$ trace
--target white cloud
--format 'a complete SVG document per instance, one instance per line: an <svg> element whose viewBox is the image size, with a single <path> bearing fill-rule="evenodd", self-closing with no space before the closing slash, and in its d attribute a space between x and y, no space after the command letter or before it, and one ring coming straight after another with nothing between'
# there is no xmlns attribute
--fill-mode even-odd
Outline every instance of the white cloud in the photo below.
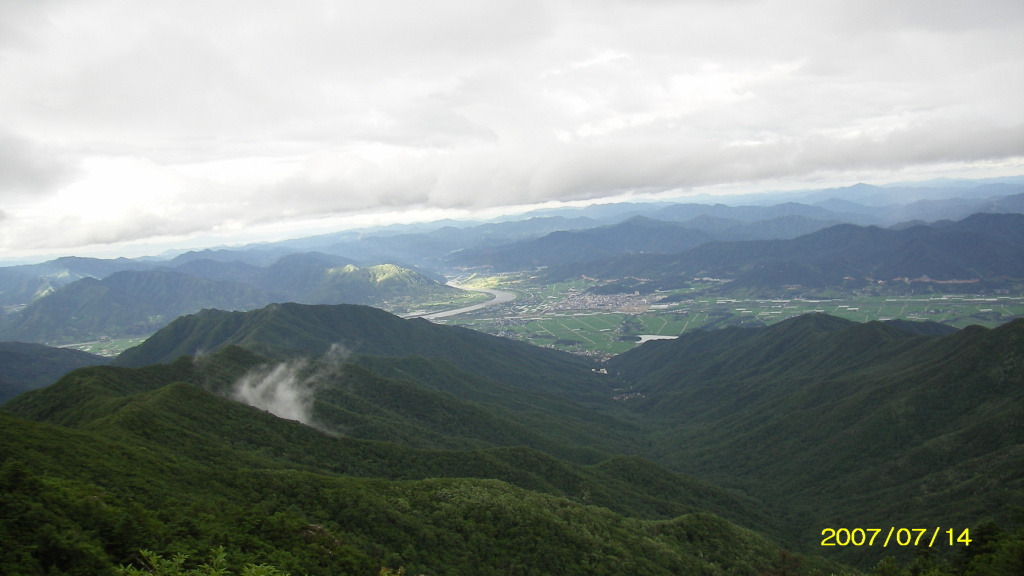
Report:
<svg viewBox="0 0 1024 576"><path fill-rule="evenodd" d="M276 1L131 3L118 0L0 2L0 75L0 198L10 199L0 223L0 248L8 252L209 233L362 211L464 209L599 197L629 191L756 183L762 180L812 181L826 173L852 179L941 165L998 166L1024 157L1024 112L1017 101L1024 90L1024 5L1015 0L985 2L984 7L951 1L685 2L406 1L285 3Z"/></svg>
<svg viewBox="0 0 1024 576"><path fill-rule="evenodd" d="M247 372L234 383L231 396L235 400L269 412L281 418L299 421L304 424L323 429L316 421L313 407L318 389L332 381L341 378L341 368L350 354L342 345L335 343L323 356L314 363L308 359L301 358L270 365L261 366Z"/></svg>
<svg viewBox="0 0 1024 576"><path fill-rule="evenodd" d="M279 364L246 374L236 382L232 395L233 399L270 412L280 418L298 421L308 425L312 422L312 407L314 391L314 384L301 376L300 372L307 367L305 362L290 362Z"/></svg>

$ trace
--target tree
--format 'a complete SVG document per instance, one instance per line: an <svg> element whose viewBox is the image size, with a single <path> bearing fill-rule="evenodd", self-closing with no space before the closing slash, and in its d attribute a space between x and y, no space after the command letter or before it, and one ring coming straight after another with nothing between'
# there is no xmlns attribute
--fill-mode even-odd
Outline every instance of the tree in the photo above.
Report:
<svg viewBox="0 0 1024 576"><path fill-rule="evenodd" d="M176 554L167 559L149 550L141 550L143 567L121 566L116 571L119 576L233 576L226 566L226 554L223 547L218 547L210 551L210 560L195 568L185 568L185 564L188 558L185 554ZM249 564L244 566L239 576L290 576L273 566L262 564Z"/></svg>

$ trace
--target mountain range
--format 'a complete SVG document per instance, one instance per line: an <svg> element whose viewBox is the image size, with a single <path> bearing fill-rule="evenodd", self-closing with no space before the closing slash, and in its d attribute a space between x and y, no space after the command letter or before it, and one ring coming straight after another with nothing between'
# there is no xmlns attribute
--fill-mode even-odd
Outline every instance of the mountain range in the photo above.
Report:
<svg viewBox="0 0 1024 576"><path fill-rule="evenodd" d="M485 266L492 270L545 268L543 278L550 283L583 276L607 281L595 290L606 292L648 292L685 287L696 277L711 277L730 281L719 290L774 294L787 290L860 289L880 283L927 291L962 288L967 283L976 291L990 291L1024 276L1024 214L976 214L961 220L891 229L840 224L788 239L723 241L713 240L715 233L697 230L683 223L659 221L638 216L613 225L574 231L554 232L535 239L491 248L466 249L451 257L451 265ZM86 276L38 299L17 312L5 315L0 326L0 339L57 344L150 334L178 316L209 308L249 311L275 301L317 304L359 303L407 312L426 302L450 302L459 291L443 284L444 276L422 273L390 264L359 267L346 257L316 252L285 255L267 266L205 258L181 258L176 267L114 272L101 279ZM100 271L102 262L75 260L71 264ZM758 229L771 229L782 221L758 221ZM785 223L805 217L793 214Z"/></svg>
<svg viewBox="0 0 1024 576"><path fill-rule="evenodd" d="M251 309L269 301L312 303L360 303L401 311L417 300L442 299L454 293L444 285L453 268L480 268L496 271L556 268L554 279L583 275L602 278L663 278L704 271L735 276L735 286L753 289L768 285L837 283L846 277L880 276L941 279L943 274L971 275L961 264L936 265L946 247L930 244L947 240L937 233L928 238L907 229L937 228L979 213L1008 215L1024 213L1024 182L1013 178L984 181L941 181L886 187L859 185L844 188L731 198L732 204L685 202L620 203L534 211L514 218L483 223L452 221L351 231L272 243L180 253L172 258L113 259L65 257L38 264L0 267L0 303L5 313L0 323L29 326L3 331L0 338L69 343L61 335L45 336L48 311L34 310L35 318L11 319L26 306L82 279L88 282L43 308L85 307L98 289L118 292L128 286L99 287L89 279L104 280L117 272L174 272L206 280L238 283L244 286L223 287L224 297L216 306L227 309ZM813 243L871 242L871 251L851 258L924 261L932 271L903 270L898 262L871 267L860 261L847 266L831 261L836 250L814 252ZM156 311L152 304L133 303L137 315L113 330L124 334L189 311L208 306L197 284L195 301L185 307L171 303ZM981 274L1016 275L1017 269L996 270L1019 256L995 245L977 247L1003 253L983 256ZM84 335L109 336L94 325L73 328ZM901 255L884 249L886 243L897 245ZM958 238L954 242L976 242L980 239ZM683 258L657 258L680 253ZM1017 224L999 227L1003 233Z"/></svg>
<svg viewBox="0 0 1024 576"><path fill-rule="evenodd" d="M425 232L350 232L280 243L284 247L292 246L351 257L370 255L380 261L408 262L424 268L439 269L455 266L490 266L499 271L560 264L587 258L589 253L572 251L574 245L586 250L595 250L593 258L608 255L609 250L620 254L647 251L673 253L695 245L703 232L706 240L726 241L788 239L842 223L861 226L902 227L909 222L919 223L962 219L974 213L1024 213L1024 183L1008 182L965 186L918 188L911 187L889 188L861 185L846 188L769 196L778 203L765 205L766 196L749 197L759 204L726 205L720 202L704 203L625 203L533 211L511 221L487 223L456 223ZM684 235L678 239L637 240L618 246L598 230L638 218L679 224L679 228L664 227L665 234ZM620 232L611 228L611 236Z"/></svg>
<svg viewBox="0 0 1024 576"><path fill-rule="evenodd" d="M1016 289L1024 275L1024 220L1020 182L947 182L888 188L865 186L790 194L774 205L622 204L534 212L529 219L341 233L257 246L182 253L171 259L107 260L64 258L41 264L0 268L1 338L50 342L153 333L114 359L30 343L0 342L0 574L118 574L159 573L155 553L190 570L221 562L230 574L264 562L291 574L561 574L856 575L1005 576L1024 571L1024 528L1015 511L1024 507L1024 318L986 329L901 320L858 323L824 314L807 314L768 325L688 331L671 340L653 340L602 361L396 313L457 297L439 270L528 270L540 281L555 282L583 276L604 281L595 291L644 293L684 286L699 277L716 278L714 290L753 294L894 286L906 291ZM827 529L934 529L942 546L824 546Z"/></svg>
<svg viewBox="0 0 1024 576"><path fill-rule="evenodd" d="M7 536L25 562L39 562L40 541L95 567L130 560L133 547L172 545L198 553L218 541L245 560L266 555L292 571L309 571L314 566L402 566L421 571L472 564L481 574L507 570L510 553L525 569L538 546L573 574L595 561L620 574L693 572L754 574L800 561L803 571L836 565L798 553L820 554L821 527L878 523L973 526L983 520L1008 521L1005 504L1023 495L1024 322L962 330L916 323L854 323L824 315L806 315L765 328L730 328L645 344L602 365L580 357L454 327L398 317L366 306L275 304L250 312L205 311L176 320L111 365L77 369L52 386L21 395L4 405L5 477L22 500L46 493L49 522L81 535L74 541L49 542L41 532ZM881 550L840 550L833 558L866 566L878 561ZM68 498L97 493L101 509L67 506ZM219 513L189 519L215 499ZM567 529L587 525L589 536L571 536ZM455 550L473 560L467 564L445 555ZM473 538L469 525L491 527Z"/></svg>
<svg viewBox="0 0 1024 576"><path fill-rule="evenodd" d="M242 313L206 313L178 320L115 362L127 366L151 365L201 350L213 352L235 344L279 360L343 350L348 354L407 359L356 363L373 370L508 408L518 406L537 393L559 405L545 414L578 431L578 446L613 446L615 451L639 454L674 469L736 487L784 505L808 502L808 493L821 493L837 479L830 467L846 470L848 484L863 483L852 500L838 494L814 507L822 522L832 510L844 510L848 518L866 521L878 510L853 511L878 492L904 491L906 497L921 497L929 508L900 511L905 522L923 521L924 510L964 519L981 514L985 504L1024 487L1019 447L1024 444L1024 430L1017 424L1024 395L1024 319L993 329L974 328L952 332L947 326L910 322L860 324L821 314L806 315L764 328L735 328L686 334L674 340L652 342L615 357L603 365L611 374L594 373L590 360L464 329L399 318L368 307L318 307L291 304ZM970 478L971 502L947 497L965 489L943 466L962 466L960 455L980 470L1002 470L999 482L982 489ZM477 382L479 391L471 392L450 382ZM458 378L433 375L440 365L442 373L457 367ZM427 358L403 369L395 369L409 358ZM887 483L867 484L875 476L888 478ZM627 402L612 400L624 393L635 397ZM922 484L931 486L925 495L914 494ZM588 410L572 410L565 402Z"/></svg>
<svg viewBox="0 0 1024 576"><path fill-rule="evenodd" d="M431 300L448 302L460 291L425 275L389 264L361 267L344 258L317 253L288 254L268 266L260 267L239 261L219 262L209 259L184 259L177 268L163 267L146 270L124 270L110 273L101 279L86 276L36 299L19 311L5 316L0 323L0 339L51 344L79 343L108 338L119 338L149 335L178 317L204 309L245 310L260 308L272 302L337 303L370 304L398 309ZM72 265L100 271L93 261L74 261Z"/></svg>
<svg viewBox="0 0 1024 576"><path fill-rule="evenodd" d="M883 187L860 184L844 188L746 196L706 197L697 201L602 204L579 208L545 209L490 222L450 221L349 231L271 243L188 252L156 258L102 260L93 258L65 257L38 264L0 267L0 306L22 306L66 284L85 277L102 278L116 271L179 267L193 260L207 260L239 269L268 267L289 254L317 252L347 259L344 263L362 266L388 263L423 272L450 267L452 262L467 261L470 253L508 252L517 243L539 239L551 233L607 227L638 216L654 220L679 223L686 228L706 233L719 241L790 239L841 223L889 228L915 223L961 220L974 213L1024 213L1024 184L1019 177L976 181L938 181ZM179 271L194 274L200 268L214 273L216 279L229 280L209 264ZM627 247L624 252L665 250Z"/></svg>
<svg viewBox="0 0 1024 576"><path fill-rule="evenodd" d="M517 357L524 369L561 380L559 368L540 369L554 355L568 377L597 378L570 356L415 320L402 320L366 307L275 306L265 312L284 324L327 315L335 322L347 318L349 335L369 328L377 335L372 343L345 346L402 354L409 343L427 355L447 349L433 342L439 337L462 339L467 352L451 363L434 356L386 361L389 367L415 368L415 381L374 374L374 357L341 363L336 353L298 360L294 341L270 339L263 348L291 358L280 363L230 344L210 354L136 368L105 366L75 370L54 385L8 402L1 418L6 459L1 477L10 506L42 497L33 517L77 538L52 541L38 523L14 533L11 522L27 517L5 514L0 534L6 544L5 568L106 572L111 563L129 561L137 548L173 545L196 551L209 544L223 544L244 561L269 552L276 563L290 570L371 573L383 566L403 565L417 571L498 574L508 570L589 573L589 566L602 565L608 573L756 572L778 563L780 549L766 538L720 518L733 517L751 526L770 523L750 499L666 470L640 458L611 454L588 444L621 433L608 428L609 418L591 414L581 430L570 421L589 410L490 367L494 374L516 383L515 388L467 372L484 369L476 358ZM260 410L224 397L244 398L243 390L272 382L281 389L294 382L311 394L309 426L262 411L270 409L294 417L279 404L248 397ZM71 504L82 494L94 494L95 509ZM253 311L247 325L276 322ZM569 390L564 395L591 398L597 391ZM567 452L569 459L558 459L542 449ZM303 345L319 350L314 337Z"/></svg>
<svg viewBox="0 0 1024 576"><path fill-rule="evenodd" d="M1006 278L1024 278L1024 214L977 214L956 222L943 222L897 229L838 225L789 240L710 242L677 254L640 254L607 258L555 267L545 273L550 282L583 276L609 280L632 278L630 285L620 287L620 292L635 289L646 291L684 286L695 277L714 277L732 280L727 288L776 289L785 285L798 285L815 288L830 286L864 286L876 282L991 282Z"/></svg>

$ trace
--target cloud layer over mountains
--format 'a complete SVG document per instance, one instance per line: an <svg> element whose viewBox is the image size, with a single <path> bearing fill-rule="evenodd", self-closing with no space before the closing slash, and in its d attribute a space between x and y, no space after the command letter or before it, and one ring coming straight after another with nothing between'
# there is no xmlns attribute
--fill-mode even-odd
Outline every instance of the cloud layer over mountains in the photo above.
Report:
<svg viewBox="0 0 1024 576"><path fill-rule="evenodd" d="M1021 172L1024 155L1024 111L1017 100L1024 89L1024 5L1015 0L995 0L977 4L950 1L768 2L764 0L658 2L438 1L205 2L131 3L116 0L0 2L0 71L6 82L0 97L0 249L12 255L138 240L259 230L269 233L312 219L367 212L463 210L742 184L846 182L971 171L976 177Z"/></svg>

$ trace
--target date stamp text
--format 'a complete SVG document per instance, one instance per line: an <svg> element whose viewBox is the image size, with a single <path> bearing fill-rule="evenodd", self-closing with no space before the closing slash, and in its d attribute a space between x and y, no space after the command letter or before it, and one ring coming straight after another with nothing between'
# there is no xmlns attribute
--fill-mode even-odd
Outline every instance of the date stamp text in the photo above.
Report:
<svg viewBox="0 0 1024 576"><path fill-rule="evenodd" d="M910 546L925 546L929 547L946 545L951 546L962 545L968 547L971 541L968 527L961 530L951 528L944 530L940 527L930 528L902 528L890 527L887 532L885 528L824 528L821 533L822 537L821 546L880 546L884 547L895 546L905 547Z"/></svg>

